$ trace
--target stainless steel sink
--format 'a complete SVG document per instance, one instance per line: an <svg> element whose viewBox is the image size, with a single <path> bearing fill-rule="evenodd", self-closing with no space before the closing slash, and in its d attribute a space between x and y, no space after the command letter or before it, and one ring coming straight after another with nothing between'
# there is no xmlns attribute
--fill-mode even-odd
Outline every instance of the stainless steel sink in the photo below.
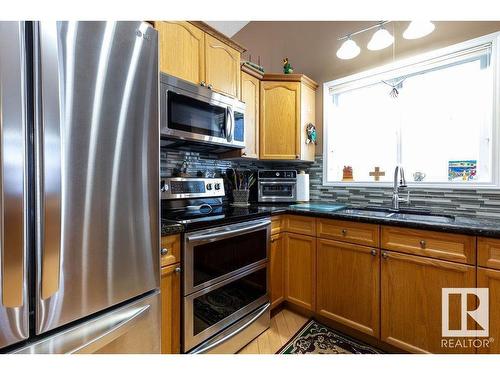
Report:
<svg viewBox="0 0 500 375"><path fill-rule="evenodd" d="M372 217L387 218L391 218L403 220L420 221L443 223L449 223L455 220L454 216L436 213L426 209L410 208L401 208L397 210L388 207L370 206L358 208L347 208L341 211L342 212L347 214Z"/></svg>
<svg viewBox="0 0 500 375"><path fill-rule="evenodd" d="M378 211L363 209L351 208L347 208L339 212L351 215L356 215L374 217L379 217L386 218L389 213L385 211Z"/></svg>

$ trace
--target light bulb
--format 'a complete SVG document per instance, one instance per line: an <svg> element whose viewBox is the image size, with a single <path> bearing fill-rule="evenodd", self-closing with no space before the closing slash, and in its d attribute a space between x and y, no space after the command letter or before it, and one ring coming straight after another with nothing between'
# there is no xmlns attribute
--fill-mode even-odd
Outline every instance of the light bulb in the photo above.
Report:
<svg viewBox="0 0 500 375"><path fill-rule="evenodd" d="M411 21L409 25L405 31L404 30L403 37L406 39L417 39L425 36L431 33L435 29L435 25L429 21Z"/></svg>
<svg viewBox="0 0 500 375"><path fill-rule="evenodd" d="M386 28L380 27L373 35L367 46L368 49L373 51L376 50L380 50L385 48L393 44L394 40L394 37L385 29Z"/></svg>
<svg viewBox="0 0 500 375"><path fill-rule="evenodd" d="M355 41L349 38L341 45L336 54L338 58L343 59L351 59L357 56L360 52L360 48L356 43Z"/></svg>

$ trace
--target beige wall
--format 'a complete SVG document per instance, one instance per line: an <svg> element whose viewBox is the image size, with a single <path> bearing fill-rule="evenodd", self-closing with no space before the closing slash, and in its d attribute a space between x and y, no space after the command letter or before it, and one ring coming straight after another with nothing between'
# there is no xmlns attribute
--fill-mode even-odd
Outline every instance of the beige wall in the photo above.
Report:
<svg viewBox="0 0 500 375"><path fill-rule="evenodd" d="M373 25L377 21L327 21L319 22L309 21L305 22L297 21L252 21L232 38L249 50L243 55L246 59L251 53L252 61L257 62L258 57L267 72L282 72L282 58L287 56L294 69L294 73L303 73L309 76L320 84L316 98L316 111L319 142L316 153L322 154L322 83L385 64L392 61L394 52L396 60L434 49L450 45L500 30L500 21L484 22L460 22L456 21L442 22L434 22L436 27L433 33L423 38L416 40L406 40L402 38L402 34L408 23L401 21L393 22L387 25L387 29L391 31L396 38L394 48L390 47L380 51L370 51L365 48L373 32L362 33L354 38L361 48L361 53L353 60L339 60L335 54L341 43L337 38L351 32Z"/></svg>

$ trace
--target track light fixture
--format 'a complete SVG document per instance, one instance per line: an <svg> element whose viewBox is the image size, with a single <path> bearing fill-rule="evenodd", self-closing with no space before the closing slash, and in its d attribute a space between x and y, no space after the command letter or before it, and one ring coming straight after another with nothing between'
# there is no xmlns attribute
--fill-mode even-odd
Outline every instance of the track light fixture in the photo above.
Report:
<svg viewBox="0 0 500 375"><path fill-rule="evenodd" d="M367 28L350 33L342 37L338 38L339 41L344 40L336 54L339 59L350 59L354 58L360 54L361 50L360 48L352 37L370 30L377 29L367 45L367 48L372 51L380 50L388 47L394 43L394 37L384 26L391 21L382 21ZM417 39L425 36L431 33L435 29L435 25L429 21L411 21L406 30L404 31L403 36L406 39Z"/></svg>

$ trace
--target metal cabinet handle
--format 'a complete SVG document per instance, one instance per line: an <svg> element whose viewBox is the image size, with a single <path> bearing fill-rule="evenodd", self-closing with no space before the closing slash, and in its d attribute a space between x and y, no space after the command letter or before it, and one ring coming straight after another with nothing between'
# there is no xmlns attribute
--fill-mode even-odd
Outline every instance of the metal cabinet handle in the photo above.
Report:
<svg viewBox="0 0 500 375"><path fill-rule="evenodd" d="M296 154L298 155L295 155L295 159L300 159L300 155Z"/></svg>
<svg viewBox="0 0 500 375"><path fill-rule="evenodd" d="M388 259L389 258L389 254L386 252L382 252L382 256L384 259Z"/></svg>
<svg viewBox="0 0 500 375"><path fill-rule="evenodd" d="M161 255L163 256L167 255L169 251L168 248L162 248L161 251Z"/></svg>
<svg viewBox="0 0 500 375"><path fill-rule="evenodd" d="M371 254L372 256L376 256L377 254L377 250L376 249L372 249L371 252Z"/></svg>
<svg viewBox="0 0 500 375"><path fill-rule="evenodd" d="M347 229L342 229L341 233L343 233L341 234L345 236L347 233Z"/></svg>
<svg viewBox="0 0 500 375"><path fill-rule="evenodd" d="M421 240L420 243L420 247L423 249L425 249L426 245L426 241L425 240Z"/></svg>
<svg viewBox="0 0 500 375"><path fill-rule="evenodd" d="M246 156L247 154L248 153L244 152L243 151L242 156Z"/></svg>
<svg viewBox="0 0 500 375"><path fill-rule="evenodd" d="M208 84L207 86L211 91L213 89L213 85L212 84Z"/></svg>
<svg viewBox="0 0 500 375"><path fill-rule="evenodd" d="M180 273L181 271L181 267L176 267L174 271L176 273Z"/></svg>
<svg viewBox="0 0 500 375"><path fill-rule="evenodd" d="M206 82L205 81L201 81L200 84L201 86L205 87L206 86Z"/></svg>

